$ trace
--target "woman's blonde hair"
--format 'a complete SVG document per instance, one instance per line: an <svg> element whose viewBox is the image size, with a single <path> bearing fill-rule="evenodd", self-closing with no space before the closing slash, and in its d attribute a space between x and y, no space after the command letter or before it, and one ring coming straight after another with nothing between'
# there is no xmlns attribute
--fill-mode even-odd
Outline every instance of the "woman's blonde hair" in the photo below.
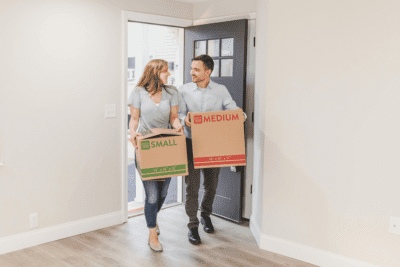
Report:
<svg viewBox="0 0 400 267"><path fill-rule="evenodd" d="M163 69L167 66L168 66L168 62L164 60L160 59L153 59L147 64L141 77L138 82L137 86L144 87L146 91L147 91L152 95L156 93L161 90L165 86L162 82L160 78L160 74Z"/></svg>

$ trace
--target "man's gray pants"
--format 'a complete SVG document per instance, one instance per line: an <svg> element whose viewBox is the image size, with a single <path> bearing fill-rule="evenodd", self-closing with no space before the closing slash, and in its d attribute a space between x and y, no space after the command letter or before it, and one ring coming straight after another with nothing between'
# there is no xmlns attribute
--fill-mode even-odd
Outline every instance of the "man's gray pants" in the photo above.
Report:
<svg viewBox="0 0 400 267"><path fill-rule="evenodd" d="M198 198L199 191L200 185L200 172L203 171L204 183L203 181L204 189L204 196L200 208L201 212L201 216L210 216L212 212L212 207L214 200L216 192L218 181L218 177L220 172L220 168L214 168L194 169L193 154L192 143L192 139L186 138L187 151L188 165L188 169L189 175L185 176L186 192L186 201L185 205L186 213L189 218L188 228L193 228L199 226L199 221L197 217L197 212L199 207Z"/></svg>

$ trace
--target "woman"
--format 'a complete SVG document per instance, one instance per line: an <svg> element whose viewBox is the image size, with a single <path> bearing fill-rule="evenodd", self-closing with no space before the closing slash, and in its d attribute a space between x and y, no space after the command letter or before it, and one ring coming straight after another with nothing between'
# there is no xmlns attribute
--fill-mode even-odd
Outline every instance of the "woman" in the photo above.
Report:
<svg viewBox="0 0 400 267"><path fill-rule="evenodd" d="M154 59L147 64L144 71L136 87L132 92L128 100L128 105L130 108L131 118L129 126L131 136L130 140L136 149L137 147L136 138L141 136L140 132L156 128L161 128L168 129L170 124L178 132L183 133L183 128L178 118L178 92L175 87L166 85L169 76L171 75L168 69L168 64L165 60ZM149 239L148 243L151 249L157 252L162 252L163 248L158 239L159 231L157 221L157 214L160 210L165 200L170 182L172 178L166 178L162 180L154 180L142 181L144 186L146 196L144 212L149 232ZM139 122L141 126L137 130Z"/></svg>

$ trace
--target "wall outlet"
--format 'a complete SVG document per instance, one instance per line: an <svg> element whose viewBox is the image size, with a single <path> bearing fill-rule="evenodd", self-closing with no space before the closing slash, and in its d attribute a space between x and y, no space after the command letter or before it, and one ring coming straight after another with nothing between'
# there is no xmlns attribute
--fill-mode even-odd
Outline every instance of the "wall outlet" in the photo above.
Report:
<svg viewBox="0 0 400 267"><path fill-rule="evenodd" d="M389 233L396 234L396 235L400 235L400 218L395 217L391 216L390 218Z"/></svg>
<svg viewBox="0 0 400 267"><path fill-rule="evenodd" d="M116 104L109 104L105 105L105 118L115 118L116 116Z"/></svg>
<svg viewBox="0 0 400 267"><path fill-rule="evenodd" d="M38 213L32 213L34 214L30 214L30 228L33 228L38 227Z"/></svg>

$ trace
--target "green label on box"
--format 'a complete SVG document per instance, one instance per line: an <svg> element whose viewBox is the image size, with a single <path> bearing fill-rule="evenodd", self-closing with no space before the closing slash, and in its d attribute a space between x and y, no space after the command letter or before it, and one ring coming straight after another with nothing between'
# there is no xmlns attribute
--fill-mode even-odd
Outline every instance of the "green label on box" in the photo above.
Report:
<svg viewBox="0 0 400 267"><path fill-rule="evenodd" d="M150 141L142 141L141 144L141 148L142 150L146 150L150 149Z"/></svg>
<svg viewBox="0 0 400 267"><path fill-rule="evenodd" d="M175 146L177 145L175 141L175 139L169 139L169 140L151 141L143 141L141 142L141 146L142 150L147 150L151 148L165 147L170 146Z"/></svg>

